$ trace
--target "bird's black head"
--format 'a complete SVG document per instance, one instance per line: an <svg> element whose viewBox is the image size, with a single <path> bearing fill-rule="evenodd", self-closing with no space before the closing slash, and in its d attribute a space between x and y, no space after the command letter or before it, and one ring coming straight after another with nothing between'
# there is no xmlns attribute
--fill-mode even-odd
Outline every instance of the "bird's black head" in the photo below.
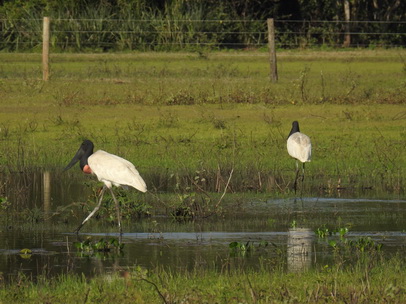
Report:
<svg viewBox="0 0 406 304"><path fill-rule="evenodd" d="M89 156L93 154L93 150L94 146L91 140L84 140L77 152L70 162L64 169L64 171L65 171L69 169L79 161L80 161L80 166L82 170L85 165L87 165L87 160Z"/></svg>
<svg viewBox="0 0 406 304"><path fill-rule="evenodd" d="M299 125L298 121L293 121L292 124L292 128L288 136L288 138L293 134L297 132L300 132Z"/></svg>

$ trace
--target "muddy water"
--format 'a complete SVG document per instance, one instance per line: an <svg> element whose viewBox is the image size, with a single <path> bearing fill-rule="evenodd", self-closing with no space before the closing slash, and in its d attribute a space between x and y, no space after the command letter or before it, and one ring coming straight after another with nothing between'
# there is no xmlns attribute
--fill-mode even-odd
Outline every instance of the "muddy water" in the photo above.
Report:
<svg viewBox="0 0 406 304"><path fill-rule="evenodd" d="M390 197L381 194L379 198L357 197L336 198L332 197L312 197L258 200L254 197L238 204L238 208L231 208L221 216L202 220L177 222L161 213L153 214L150 218L123 221L122 241L125 245L122 252L98 253L80 252L73 244L90 238L94 241L119 237L117 227L109 222L92 219L78 236L72 232L83 218L84 214L75 214L69 206L76 202L85 202L92 190L86 185L87 181L80 174L62 177L61 172L47 172L36 171L28 173L15 173L2 176L0 189L2 198L0 220L0 272L4 280L9 280L23 274L31 277L57 275L63 273L83 273L88 276L130 269L135 266L152 267L166 267L174 269L192 269L198 267L215 267L219 269L233 267L260 267L266 265L297 271L333 262L332 249L328 244L329 240L341 241L339 234L335 232L327 238L321 238L314 232L318 228L338 229L346 227L350 230L342 239L353 240L367 238L377 244L383 244L382 250L386 255L404 249L406 243L406 200ZM249 246L249 250L230 249L229 244L236 243ZM30 249L24 254L23 249ZM229 200L228 205L234 206Z"/></svg>

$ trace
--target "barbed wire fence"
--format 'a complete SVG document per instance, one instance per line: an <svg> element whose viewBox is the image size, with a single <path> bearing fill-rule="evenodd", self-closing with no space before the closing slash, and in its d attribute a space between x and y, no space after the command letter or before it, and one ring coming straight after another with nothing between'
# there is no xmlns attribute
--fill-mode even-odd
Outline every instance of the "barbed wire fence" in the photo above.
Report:
<svg viewBox="0 0 406 304"><path fill-rule="evenodd" d="M271 80L275 83L278 79L276 57L276 49L281 49L327 47L333 48L342 47L406 47L406 22L394 21L321 21L295 20L291 21L270 19L264 20L164 20L159 19L149 20L91 19L52 19L45 17L41 19L0 19L0 51L33 51L42 49L43 80L48 80L49 74L49 52L94 52L129 51L136 50L140 51L163 50L168 51L213 49L249 49L268 48L269 54Z"/></svg>
<svg viewBox="0 0 406 304"><path fill-rule="evenodd" d="M73 51L80 52L88 51L159 50L191 50L199 48L216 49L232 48L233 49L258 48L267 47L268 29L266 20L131 20L109 19L51 19L50 47L53 52ZM343 21L275 20L275 44L277 48L358 47L406 47L406 21ZM0 19L0 51L30 51L42 48L43 19ZM349 35L351 43L344 45L344 37Z"/></svg>

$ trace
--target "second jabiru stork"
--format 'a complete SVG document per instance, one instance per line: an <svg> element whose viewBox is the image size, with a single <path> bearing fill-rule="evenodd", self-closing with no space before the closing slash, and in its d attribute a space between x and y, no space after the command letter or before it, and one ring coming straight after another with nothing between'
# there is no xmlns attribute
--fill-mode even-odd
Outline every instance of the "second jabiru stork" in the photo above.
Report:
<svg viewBox="0 0 406 304"><path fill-rule="evenodd" d="M290 156L296 159L296 175L294 184L294 188L295 192L296 192L299 169L298 161L302 162L303 168L302 183L304 179L305 165L306 162L310 162L311 160L312 147L310 137L300 132L299 125L298 121L293 121L291 130L288 136L287 143L287 149Z"/></svg>

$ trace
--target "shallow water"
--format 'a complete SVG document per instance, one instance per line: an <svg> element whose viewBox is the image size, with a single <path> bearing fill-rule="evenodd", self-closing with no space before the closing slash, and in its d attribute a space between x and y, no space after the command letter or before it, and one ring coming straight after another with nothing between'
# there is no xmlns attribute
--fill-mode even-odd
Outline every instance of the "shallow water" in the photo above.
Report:
<svg viewBox="0 0 406 304"><path fill-rule="evenodd" d="M341 241L338 232L326 238L319 238L314 231L318 228L336 229L348 227L349 231L343 238L349 240L368 238L377 244L383 244L382 250L386 255L404 249L406 242L406 199L372 199L356 197L352 198L314 197L257 200L253 195L253 199L238 203L238 207L222 215L201 220L179 222L157 213L148 218L123 221L122 241L125 245L122 252L89 254L78 251L73 244L89 237L93 240L119 238L117 225L93 218L84 226L79 236L72 232L83 219L84 214L73 214L64 220L57 216L41 217L41 214L53 214L61 208L69 214L69 204L83 201L92 192L81 177L61 178L61 174L56 172L13 173L3 177L1 190L3 198L7 197L8 207L2 204L0 240L0 272L6 282L22 273L35 279L38 275L50 276L65 273L83 273L88 276L130 269L135 266L152 267L167 267L173 269L193 269L197 267L214 267L220 269L227 267L260 267L267 264L293 271L298 271L319 265L333 263L332 248L328 244L329 240ZM233 250L228 247L233 242L251 245L250 250ZM29 254L22 253L21 249L31 249ZM227 206L233 206L233 202L228 201Z"/></svg>

